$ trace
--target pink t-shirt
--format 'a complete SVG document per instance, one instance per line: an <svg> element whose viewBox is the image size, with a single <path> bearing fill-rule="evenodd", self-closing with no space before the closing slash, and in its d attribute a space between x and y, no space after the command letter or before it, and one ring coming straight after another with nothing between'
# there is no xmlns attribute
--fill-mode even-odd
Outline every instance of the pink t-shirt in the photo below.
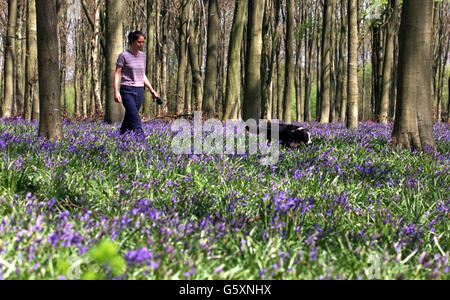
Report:
<svg viewBox="0 0 450 300"><path fill-rule="evenodd" d="M127 50L119 55L116 65L122 67L122 76L121 85L131 86L136 87L144 87L144 76L146 68L146 55L144 52L140 51L138 56L136 56L129 50Z"/></svg>

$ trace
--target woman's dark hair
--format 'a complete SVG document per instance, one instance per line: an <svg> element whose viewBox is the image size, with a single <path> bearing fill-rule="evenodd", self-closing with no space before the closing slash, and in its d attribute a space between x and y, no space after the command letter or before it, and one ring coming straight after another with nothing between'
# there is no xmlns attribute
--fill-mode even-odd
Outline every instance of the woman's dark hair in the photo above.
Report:
<svg viewBox="0 0 450 300"><path fill-rule="evenodd" d="M128 40L130 45L134 43L139 37L144 37L145 39L145 34L143 32L139 31L133 31L135 32L131 32L128 36Z"/></svg>

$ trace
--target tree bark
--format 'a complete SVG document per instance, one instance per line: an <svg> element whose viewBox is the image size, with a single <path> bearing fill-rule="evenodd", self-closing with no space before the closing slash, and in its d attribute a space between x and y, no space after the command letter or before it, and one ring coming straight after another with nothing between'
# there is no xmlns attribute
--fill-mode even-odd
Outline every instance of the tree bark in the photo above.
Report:
<svg viewBox="0 0 450 300"><path fill-rule="evenodd" d="M266 1L265 5L263 21L263 42L262 63L261 67L262 83L262 97L261 114L261 118L270 120L272 117L272 78L273 80L271 69L272 71L273 66L271 58L272 51L273 27L274 8L273 1Z"/></svg>
<svg viewBox="0 0 450 300"><path fill-rule="evenodd" d="M259 120L261 113L261 75L260 71L262 51L262 26L265 2L265 0L249 0L249 4L248 9L249 17L247 38L248 44L245 67L245 92L243 114L244 120L252 119Z"/></svg>
<svg viewBox="0 0 450 300"><path fill-rule="evenodd" d="M24 120L38 120L39 108L32 119L33 105L35 102L39 103L38 90L38 69L37 46L36 9L35 0L30 0L26 2L27 8L27 30L26 34L27 38L26 45L26 53L25 90L24 113Z"/></svg>
<svg viewBox="0 0 450 300"><path fill-rule="evenodd" d="M285 51L286 58L285 61L285 82L283 108L283 121L286 125L291 123L291 115L292 93L294 89L295 84L294 80L295 64L294 58L295 40L294 34L295 20L295 0L287 0L287 13L286 28Z"/></svg>
<svg viewBox="0 0 450 300"><path fill-rule="evenodd" d="M339 47L339 52L338 75L338 81L337 86L336 99L338 119L339 122L345 122L346 108L345 81L346 83L346 71L345 67L346 63L345 58L346 58L345 54L346 38L347 25L345 13L345 0L341 0L341 27Z"/></svg>
<svg viewBox="0 0 450 300"><path fill-rule="evenodd" d="M358 128L358 99L359 95L358 88L358 78L357 74L358 70L357 60L358 48L358 36L357 15L358 9L357 4L357 0L348 0L348 33L348 97L347 120L347 128L354 129Z"/></svg>
<svg viewBox="0 0 450 300"><path fill-rule="evenodd" d="M8 21L7 34L5 46L4 81L5 79L4 88L4 97L2 105L2 116L7 118L12 117L14 94L14 71L16 55L16 51L15 38L16 34L17 14L17 0L8 0Z"/></svg>
<svg viewBox="0 0 450 300"><path fill-rule="evenodd" d="M329 123L330 107L331 77L331 25L333 14L333 5L332 0L325 0L323 16L323 24L322 47L322 51L321 55L322 59L320 99L321 99L320 122L323 123Z"/></svg>
<svg viewBox="0 0 450 300"><path fill-rule="evenodd" d="M203 87L203 82L202 73L199 62L199 56L198 47L199 35L201 30L196 30L193 28L199 28L199 26L194 26L193 22L190 27L190 36L188 44L189 50L189 57L190 61L193 80L194 109L198 111L202 111Z"/></svg>
<svg viewBox="0 0 450 300"><path fill-rule="evenodd" d="M181 0L181 7L182 11L181 16L179 27L179 52L177 84L176 98L176 113L180 115L183 111L185 104L185 81L188 58L187 36L188 37L187 31L189 19L190 1L188 0Z"/></svg>
<svg viewBox="0 0 450 300"><path fill-rule="evenodd" d="M39 136L46 138L52 142L62 139L63 135L62 130L61 105L60 100L60 84L59 77L54 75L59 73L59 60L57 28L57 13L56 0L36 0L37 22L38 66L39 70L40 102L40 115Z"/></svg>
<svg viewBox="0 0 450 300"><path fill-rule="evenodd" d="M398 5L397 0L389 0L388 6L390 10L390 20L387 26L387 36L385 46L385 50L383 68L383 75L381 91L381 96L379 118L379 122L382 124L387 124L388 120L389 106L390 91L391 89L392 75L394 59L394 40L396 33L397 11Z"/></svg>
<svg viewBox="0 0 450 300"><path fill-rule="evenodd" d="M204 85L203 110L205 116L211 117L215 116L216 89L217 85L219 46L219 42L220 20L219 15L218 0L209 0L208 24L207 33L208 36L207 41L207 52L206 69Z"/></svg>
<svg viewBox="0 0 450 300"><path fill-rule="evenodd" d="M433 115L432 110L433 104L432 79L432 50L431 46L432 34L432 23L433 1L411 0L404 0L403 5L399 38L400 51L399 60L399 67L398 90L396 115L392 137L392 145L397 146L422 150L427 146L434 148L434 143L432 131L433 127Z"/></svg>
<svg viewBox="0 0 450 300"><path fill-rule="evenodd" d="M235 6L234 17L230 39L228 62L228 68L226 84L225 105L225 111L224 120L233 119L237 119L240 103L240 71L241 67L240 62L240 56L242 45L243 34L245 19L245 15L248 3L248 0L237 0Z"/></svg>
<svg viewBox="0 0 450 300"><path fill-rule="evenodd" d="M15 80L15 96L13 110L13 116L22 115L24 110L24 66L25 68L24 57L25 50L24 43L24 39L25 34L24 30L26 26L25 25L25 15L24 2L18 2L18 18L16 23L17 29L16 33L17 39L15 40L16 46L15 73L16 71Z"/></svg>
<svg viewBox="0 0 450 300"><path fill-rule="evenodd" d="M109 47L106 47L106 63L105 68L106 76L106 80L105 84L107 85L106 91L105 112L105 123L118 123L123 120L124 112L123 105L114 101L114 74L115 72L117 59L119 55L123 50L123 13L125 10L125 2L122 0L117 0L115 1L106 1L106 43Z"/></svg>

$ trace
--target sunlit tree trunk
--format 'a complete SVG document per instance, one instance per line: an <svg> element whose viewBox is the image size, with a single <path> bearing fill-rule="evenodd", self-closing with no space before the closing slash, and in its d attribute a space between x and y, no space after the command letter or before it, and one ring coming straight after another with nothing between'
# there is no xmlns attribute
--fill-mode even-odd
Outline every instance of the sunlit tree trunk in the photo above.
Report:
<svg viewBox="0 0 450 300"><path fill-rule="evenodd" d="M387 26L387 36L385 46L385 51L383 67L383 76L381 90L381 97L379 119L379 123L385 124L388 122L389 102L392 78L392 73L394 61L394 39L396 34L397 20L397 11L398 5L397 0L390 0L388 5L390 12L390 20Z"/></svg>
<svg viewBox="0 0 450 300"><path fill-rule="evenodd" d="M285 62L285 82L283 108L283 122L287 124L291 123L291 108L293 92L295 85L294 79L295 65L294 55L295 43L294 31L295 23L295 0L287 0L287 16L286 25L285 53L286 57Z"/></svg>
<svg viewBox="0 0 450 300"><path fill-rule="evenodd" d="M359 95L358 88L358 78L357 74L358 70L357 60L358 48L358 37L357 14L358 7L357 6L357 0L348 0L348 25L349 29L348 34L348 93L347 116L347 128L354 129L358 128L358 99Z"/></svg>
<svg viewBox="0 0 450 300"><path fill-rule="evenodd" d="M8 0L8 19L7 36L5 40L5 48L4 79L5 80L4 87L4 97L2 105L2 117L11 117L12 113L14 96L14 63L16 54L15 37L16 33L17 13L17 0Z"/></svg>
<svg viewBox="0 0 450 300"><path fill-rule="evenodd" d="M423 150L426 146L434 147L434 143L432 131L433 125L433 115L432 110L433 104L432 79L432 23L433 1L413 0L404 0L399 37L400 52L399 57L399 67L398 90L396 115L392 137L392 144L403 147L419 150Z"/></svg>
<svg viewBox="0 0 450 300"><path fill-rule="evenodd" d="M27 26L26 37L27 35L26 48L25 85L24 117L25 120L32 120L33 105L35 103L39 104L38 79L37 37L36 18L36 11L35 0L29 0L27 3ZM38 120L39 112L38 105L36 106L37 110L33 118L33 120Z"/></svg>
<svg viewBox="0 0 450 300"><path fill-rule="evenodd" d="M60 79L54 74L59 74L59 53L57 29L57 15L56 0L36 0L37 22L37 27L38 37L37 41L38 47L38 57L39 79L40 116L39 135L53 142L54 141L62 139L62 124L60 94Z"/></svg>
<svg viewBox="0 0 450 300"><path fill-rule="evenodd" d="M333 6L332 0L325 0L323 16L323 24L322 47L322 51L321 55L322 59L321 78L320 100L321 98L320 121L322 123L329 123L330 109L330 105L331 77L331 51L332 53L331 44L331 26L333 14Z"/></svg>
<svg viewBox="0 0 450 300"><path fill-rule="evenodd" d="M252 119L259 120L261 113L261 75L260 71L262 51L262 28L265 0L249 0L248 12L249 16L247 38L247 51L245 67L245 92L243 112L243 116L244 120Z"/></svg>
<svg viewBox="0 0 450 300"><path fill-rule="evenodd" d="M108 45L106 48L106 63L105 67L107 88L106 89L105 114L105 122L110 123L117 123L122 122L124 114L124 109L122 104L114 102L114 74L115 72L117 59L120 53L123 52L123 14L125 10L125 1L121 0L116 0L114 1L106 1L106 44Z"/></svg>
<svg viewBox="0 0 450 300"><path fill-rule="evenodd" d="M177 84L176 98L176 113L181 114L184 108L186 99L185 98L185 81L187 65L188 60L187 45L187 31L189 19L190 0L182 0L180 1L182 11L181 16L179 28L179 52Z"/></svg>
<svg viewBox="0 0 450 300"><path fill-rule="evenodd" d="M248 0L237 0L235 6L234 17L230 39L228 62L228 68L226 84L225 107L225 111L224 120L231 119L238 119L238 114L240 102L240 58L246 10L248 5Z"/></svg>

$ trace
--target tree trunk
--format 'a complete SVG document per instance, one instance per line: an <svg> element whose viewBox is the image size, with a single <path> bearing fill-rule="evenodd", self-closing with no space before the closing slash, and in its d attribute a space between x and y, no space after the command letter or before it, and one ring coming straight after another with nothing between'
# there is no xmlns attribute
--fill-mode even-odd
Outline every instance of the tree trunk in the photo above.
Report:
<svg viewBox="0 0 450 300"><path fill-rule="evenodd" d="M383 76L382 85L380 106L379 121L382 124L387 124L388 120L389 107L390 89L391 91L392 74L394 59L394 40L396 33L397 11L398 5L397 0L389 0L388 6L390 10L390 20L387 26L387 37L385 45L385 51L383 67Z"/></svg>
<svg viewBox="0 0 450 300"><path fill-rule="evenodd" d="M105 68L106 76L106 85L105 118L105 123L117 123L122 122L124 115L124 109L122 103L116 103L114 99L114 74L115 72L117 59L119 55L123 50L123 13L125 10L125 2L122 0L117 0L115 1L106 1L106 43L109 47L106 47L106 64Z"/></svg>
<svg viewBox="0 0 450 300"><path fill-rule="evenodd" d="M99 82L99 40L101 32L100 21L100 10L101 0L94 0L94 21L93 36L91 42L91 65L93 89L93 94L95 101L95 112L99 113L103 111L101 96L101 92Z"/></svg>
<svg viewBox="0 0 450 300"><path fill-rule="evenodd" d="M38 79L38 70L37 49L36 16L36 11L35 0L28 0L26 6L27 4L27 30L26 34L27 38L26 43L26 53L25 90L24 113L24 120L32 120L32 109L34 101L39 102L37 87Z"/></svg>
<svg viewBox="0 0 450 300"><path fill-rule="evenodd" d="M185 81L187 65L188 60L187 33L188 24L189 20L190 2L189 0L181 0L182 11L181 16L179 27L179 52L177 84L176 98L176 113L180 115L183 111L185 104Z"/></svg>
<svg viewBox="0 0 450 300"><path fill-rule="evenodd" d="M331 24L333 16L333 6L332 0L325 0L323 16L323 24L322 47L322 51L321 55L322 59L321 80L320 99L321 99L320 122L323 123L329 123L330 108L331 74Z"/></svg>
<svg viewBox="0 0 450 300"><path fill-rule="evenodd" d="M262 77L262 97L261 114L261 118L270 120L272 117L272 95L271 88L272 74L271 70L273 66L271 59L272 49L273 29L272 22L274 14L273 1L266 1L265 5L263 23L263 45L261 73Z"/></svg>
<svg viewBox="0 0 450 300"><path fill-rule="evenodd" d="M219 15L218 0L209 0L208 24L207 33L208 31L207 44L207 52L206 69L204 85L203 110L205 116L211 117L215 116L216 88L217 87L218 69L219 44L220 20Z"/></svg>
<svg viewBox="0 0 450 300"><path fill-rule="evenodd" d="M188 59L187 66L186 74L186 78L185 99L185 105L184 109L187 114L189 114L193 112L192 99L192 74L191 65Z"/></svg>
<svg viewBox="0 0 450 300"><path fill-rule="evenodd" d="M67 63L66 59L67 57L66 53L67 47L67 38L68 34L67 21L67 14L65 11L62 15L61 22L58 27L58 34L60 38L60 52L59 56L60 60L60 69L59 73L61 86L60 87L60 100L63 104L63 114L66 114L67 109L65 93L65 82L67 67Z"/></svg>
<svg viewBox="0 0 450 300"><path fill-rule="evenodd" d="M287 11L285 48L285 53L286 57L285 62L285 86L284 90L283 103L283 121L286 125L291 123L291 115L292 93L294 89L295 85L294 79L295 65L294 57L295 41L294 33L295 23L295 0L287 0Z"/></svg>
<svg viewBox="0 0 450 300"><path fill-rule="evenodd" d="M16 85L15 92L15 100L12 102L14 103L13 110L15 116L23 114L24 98L24 56L25 50L24 43L24 39L25 31L24 33L25 25L25 11L23 2L18 2L18 19L16 23L17 29L16 33L17 37L15 41L16 45L16 63L14 68L16 73L15 80Z"/></svg>
<svg viewBox="0 0 450 300"><path fill-rule="evenodd" d="M193 80L194 109L194 110L198 111L202 111L203 87L203 81L201 67L199 63L199 56L198 47L199 37L201 29L198 23L196 24L199 26L193 26L195 25L192 21L190 28L190 36L188 44L189 49L189 59L190 61ZM193 29L197 28L198 30Z"/></svg>
<svg viewBox="0 0 450 300"><path fill-rule="evenodd" d="M313 37L314 30L310 27L305 29L305 70L305 81L304 88L305 92L304 109L304 122L310 122L311 118L310 99L311 94L312 74L311 75L312 70L314 42L315 40ZM311 22L312 18L310 14L307 23ZM312 5L308 5L308 9L312 9Z"/></svg>
<svg viewBox="0 0 450 300"><path fill-rule="evenodd" d="M359 95L358 90L358 74L357 76L358 68L357 62L358 46L358 32L357 17L358 13L357 0L348 0L348 47L348 97L347 120L347 128L354 129L358 128L358 99Z"/></svg>
<svg viewBox="0 0 450 300"><path fill-rule="evenodd" d="M234 17L230 39L228 62L228 68L226 84L225 105L225 111L224 120L233 119L238 119L238 114L240 102L240 56L242 45L243 34L245 19L245 15L247 7L247 0L237 0L235 6Z"/></svg>
<svg viewBox="0 0 450 300"><path fill-rule="evenodd" d="M40 116L39 135L53 142L62 139L63 135L62 130L61 105L60 100L60 84L58 76L54 75L59 73L59 60L57 26L57 15L56 0L36 0L37 22L38 66L39 70L40 102Z"/></svg>
<svg viewBox="0 0 450 300"><path fill-rule="evenodd" d="M13 104L14 96L14 73L16 54L15 38L16 34L17 12L17 0L8 0L8 24L6 41L5 46L4 81L5 79L4 88L4 97L2 105L2 116L7 118L12 117Z"/></svg>
<svg viewBox="0 0 450 300"><path fill-rule="evenodd" d="M249 14L248 29L247 42L248 40L245 68L245 93L243 113L244 120L252 119L259 120L261 113L261 75L260 71L262 51L262 28L265 0L249 0L248 12Z"/></svg>
<svg viewBox="0 0 450 300"><path fill-rule="evenodd" d="M271 65L272 87L272 118L277 119L282 119L281 111L280 107L282 103L281 96L281 88L280 69L281 71L279 56L281 45L282 28L280 24L280 13L281 5L280 1L274 1L275 11L274 9L275 17L275 22L273 30L274 31L273 35L272 44Z"/></svg>
<svg viewBox="0 0 450 300"><path fill-rule="evenodd" d="M166 8L166 2L164 2L164 14L161 21L161 54L160 58L161 68L161 89L160 93L162 98L167 100L159 107L161 115L166 115L168 112L168 95L167 80L168 82L167 69L168 39L167 40L168 30L169 12Z"/></svg>
<svg viewBox="0 0 450 300"><path fill-rule="evenodd" d="M155 47L154 35L155 31L154 21L154 17L156 14L154 7L154 0L147 0L147 45L146 68L146 73L150 82L151 82L152 86L156 89L157 86L153 86L155 75L153 71L154 67ZM146 118L150 118L151 112L152 102L153 104L151 93L147 92L145 94L143 106L143 116Z"/></svg>
<svg viewBox="0 0 450 300"><path fill-rule="evenodd" d="M432 109L433 105L432 80L432 50L431 46L432 34L432 23L433 1L411 0L404 0L403 5L399 38L400 51L399 64L398 93L396 115L392 137L392 145L419 150L423 150L427 146L434 147L434 143L432 131L433 127L433 116Z"/></svg>
<svg viewBox="0 0 450 300"><path fill-rule="evenodd" d="M344 92L345 91L346 73L345 65L346 65L344 52L346 44L346 26L347 28L345 13L345 0L341 0L341 27L339 47L339 52L338 75L338 81L337 86L336 99L338 119L339 122L345 122L345 116L346 100L346 96Z"/></svg>

